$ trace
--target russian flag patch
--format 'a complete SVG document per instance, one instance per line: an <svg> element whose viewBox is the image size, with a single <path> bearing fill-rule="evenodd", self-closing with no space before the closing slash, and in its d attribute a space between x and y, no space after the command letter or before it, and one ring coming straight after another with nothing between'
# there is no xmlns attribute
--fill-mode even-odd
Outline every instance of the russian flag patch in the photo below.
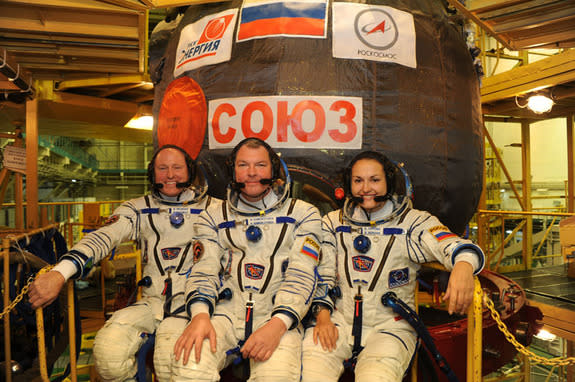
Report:
<svg viewBox="0 0 575 382"><path fill-rule="evenodd" d="M317 262L319 258L320 247L319 246L313 239L307 238L306 238L300 252L303 254L312 258Z"/></svg>
<svg viewBox="0 0 575 382"><path fill-rule="evenodd" d="M448 227L444 226L437 226L435 227L434 227L429 230L436 238L439 241L452 237L457 237L457 235L451 232Z"/></svg>

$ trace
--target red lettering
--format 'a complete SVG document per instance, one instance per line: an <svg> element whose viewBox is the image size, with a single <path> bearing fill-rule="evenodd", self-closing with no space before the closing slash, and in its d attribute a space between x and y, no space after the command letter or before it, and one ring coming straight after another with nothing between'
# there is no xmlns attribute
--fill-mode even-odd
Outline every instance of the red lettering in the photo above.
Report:
<svg viewBox="0 0 575 382"><path fill-rule="evenodd" d="M273 111L267 103L260 101L255 101L249 103L242 112L241 125L244 137L255 137L265 141L271 134L273 127ZM262 127L259 133L256 133L251 126L251 120L252 114L258 110L262 115L263 119Z"/></svg>
<svg viewBox="0 0 575 382"><path fill-rule="evenodd" d="M295 106L291 115L291 119L292 131L297 139L303 142L316 142L322 135L326 125L326 120L325 113L321 105L315 101L309 100L307 101L301 101ZM302 127L302 121L303 113L308 110L313 112L315 116L315 122L313 130L310 132L306 132Z"/></svg>
<svg viewBox="0 0 575 382"><path fill-rule="evenodd" d="M357 126L353 119L356 115L356 110L353 104L347 101L336 101L331 105L330 110L333 111L345 110L345 114L340 117L340 123L346 126L347 130L343 133L336 129L328 129L328 134L334 141L342 143L349 142L356 136L357 132Z"/></svg>
<svg viewBox="0 0 575 382"><path fill-rule="evenodd" d="M287 128L290 122L291 117L288 113L287 108L287 101L278 101L277 108L277 114L278 112L277 121L277 142L287 142L288 136Z"/></svg>
<svg viewBox="0 0 575 382"><path fill-rule="evenodd" d="M228 103L222 103L215 109L212 121L213 133L215 139L218 143L225 144L231 142L235 135L236 129L230 126L227 126L227 131L224 135L220 127L220 118L222 114L226 114L232 118L236 113L234 106Z"/></svg>

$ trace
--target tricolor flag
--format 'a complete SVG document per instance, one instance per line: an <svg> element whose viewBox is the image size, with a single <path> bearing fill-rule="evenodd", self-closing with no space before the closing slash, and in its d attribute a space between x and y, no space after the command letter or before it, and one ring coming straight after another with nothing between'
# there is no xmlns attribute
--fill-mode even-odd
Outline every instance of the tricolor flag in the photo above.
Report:
<svg viewBox="0 0 575 382"><path fill-rule="evenodd" d="M430 229L430 233L434 235L438 241L441 241L445 239L453 237L457 237L457 235L451 232L448 227L444 226L437 226Z"/></svg>
<svg viewBox="0 0 575 382"><path fill-rule="evenodd" d="M303 254L310 257L316 261L316 263L319 259L319 253L320 249L318 244L313 240L309 238L306 238L302 247L301 252Z"/></svg>
<svg viewBox="0 0 575 382"><path fill-rule="evenodd" d="M240 22L237 35L237 42L254 39L278 36L292 37L325 38L327 27L327 0L298 0L294 1L254 0L245 0L241 11Z"/></svg>

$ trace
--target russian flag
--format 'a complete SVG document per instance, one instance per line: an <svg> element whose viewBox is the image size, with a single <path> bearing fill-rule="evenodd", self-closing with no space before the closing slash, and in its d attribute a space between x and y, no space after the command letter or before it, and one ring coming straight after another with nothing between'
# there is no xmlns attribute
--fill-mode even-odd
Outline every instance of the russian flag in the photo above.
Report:
<svg viewBox="0 0 575 382"><path fill-rule="evenodd" d="M258 38L262 38L276 36L299 37L325 38L326 34L327 8L327 1L307 0L272 2L264 0L246 0L242 8L240 22L238 30L237 41L243 41Z"/></svg>
<svg viewBox="0 0 575 382"><path fill-rule="evenodd" d="M306 238L302 247L301 252L303 254L310 257L316 261L316 263L319 259L319 246L312 240L308 238Z"/></svg>
<svg viewBox="0 0 575 382"><path fill-rule="evenodd" d="M441 241L448 238L452 237L456 237L457 235L451 232L445 231L437 233L435 235L438 241Z"/></svg>

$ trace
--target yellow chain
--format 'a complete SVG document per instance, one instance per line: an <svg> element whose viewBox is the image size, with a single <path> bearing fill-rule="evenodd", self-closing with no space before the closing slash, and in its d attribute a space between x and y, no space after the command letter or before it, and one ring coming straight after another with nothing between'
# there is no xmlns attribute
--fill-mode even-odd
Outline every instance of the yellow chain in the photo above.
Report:
<svg viewBox="0 0 575 382"><path fill-rule="evenodd" d="M491 316L496 323L499 329L504 335L508 342L510 342L516 349L520 353L527 357L532 361L536 363L540 363L545 365L558 366L567 366L571 364L575 364L575 357L571 357L563 358L559 357L551 358L546 358L538 355L532 352L516 340L513 334L509 332L508 328L502 320L499 312L495 309L494 304L490 298L484 295L484 302L490 312ZM477 292L480 296L483 294L480 288Z"/></svg>
<svg viewBox="0 0 575 382"><path fill-rule="evenodd" d="M27 283L21 290L21 291L15 298L4 310L0 315L0 319L3 319L6 314L13 310L18 303L22 300L24 296L28 291L29 287L38 275L45 273L51 270L55 265L48 265L39 270L36 276L29 278ZM6 292L8 289L6 287Z"/></svg>

